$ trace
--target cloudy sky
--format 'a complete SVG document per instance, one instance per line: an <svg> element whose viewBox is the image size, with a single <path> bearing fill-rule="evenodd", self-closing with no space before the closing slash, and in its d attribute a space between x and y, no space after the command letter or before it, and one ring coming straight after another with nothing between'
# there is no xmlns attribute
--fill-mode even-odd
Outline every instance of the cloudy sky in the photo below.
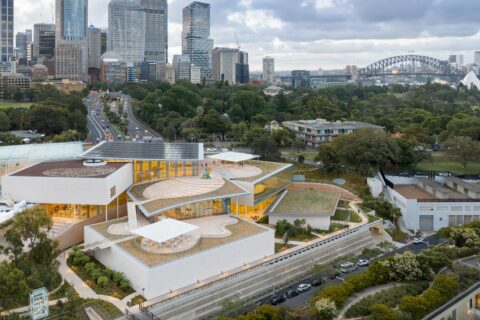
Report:
<svg viewBox="0 0 480 320"><path fill-rule="evenodd" d="M384 57L412 52L423 54L446 60L449 54L464 54L466 63L473 62L473 51L480 50L480 0L205 0L212 5L212 36L217 46L236 46L234 35L236 31L242 50L249 51L251 70L260 70L263 56L270 55L276 58L276 70L307 69L312 70L342 68L347 64L366 65ZM52 21L52 12L54 0L15 0L16 32L32 27L33 23ZM170 58L181 51L181 9L192 0L169 0L169 32ZM99 27L107 27L107 7L109 0L89 0L89 22Z"/></svg>

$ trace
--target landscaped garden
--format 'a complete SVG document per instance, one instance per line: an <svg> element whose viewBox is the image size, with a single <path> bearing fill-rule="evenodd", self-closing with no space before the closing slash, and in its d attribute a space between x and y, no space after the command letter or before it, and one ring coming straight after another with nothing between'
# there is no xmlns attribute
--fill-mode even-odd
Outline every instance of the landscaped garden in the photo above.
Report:
<svg viewBox="0 0 480 320"><path fill-rule="evenodd" d="M362 218L354 211L353 210L349 210L337 209L334 216L331 217L331 220L338 221L352 222L356 223L360 223L362 222Z"/></svg>
<svg viewBox="0 0 480 320"><path fill-rule="evenodd" d="M294 221L294 225L285 220L278 221L275 227L275 237L278 238L283 239L285 244L288 244L288 240L301 241L311 241L317 237L312 233L313 229L308 224L307 226L305 220L300 220L298 219Z"/></svg>
<svg viewBox="0 0 480 320"><path fill-rule="evenodd" d="M122 273L112 270L104 266L94 258L85 254L77 249L70 253L67 262L68 266L90 287L98 294L111 296L120 299L122 299L130 294L135 291L130 287L129 282Z"/></svg>

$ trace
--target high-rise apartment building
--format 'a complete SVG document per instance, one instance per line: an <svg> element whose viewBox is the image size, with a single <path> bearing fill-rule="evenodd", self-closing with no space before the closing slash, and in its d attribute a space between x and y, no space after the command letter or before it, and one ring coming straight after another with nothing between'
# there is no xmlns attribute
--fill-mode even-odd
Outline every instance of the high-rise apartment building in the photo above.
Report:
<svg viewBox="0 0 480 320"><path fill-rule="evenodd" d="M87 32L88 12L88 0L56 0L56 34L55 39L56 43L55 54L55 74L56 78L75 80L89 81L87 72L88 64Z"/></svg>
<svg viewBox="0 0 480 320"><path fill-rule="evenodd" d="M248 83L249 79L248 53L230 48L217 48L212 51L212 78L218 81L222 80L227 81L232 84L237 84Z"/></svg>
<svg viewBox="0 0 480 320"><path fill-rule="evenodd" d="M160 63L164 63L168 62L168 4L167 0L139 0L146 14L145 21L145 51L144 55L146 61L152 61Z"/></svg>
<svg viewBox="0 0 480 320"><path fill-rule="evenodd" d="M26 62L27 52L27 42L26 33L24 32L19 32L16 34L15 41L15 45L18 50L17 53L17 59L18 61L25 60Z"/></svg>
<svg viewBox="0 0 480 320"><path fill-rule="evenodd" d="M212 59L213 41L210 37L210 4L203 3L195 1L183 9L183 20L182 43L182 54L189 56L191 63L201 68L201 74L202 78L210 78L212 71Z"/></svg>
<svg viewBox="0 0 480 320"><path fill-rule="evenodd" d="M263 71L262 78L265 83L269 84L273 84L275 80L275 62L274 58L268 56L263 59Z"/></svg>
<svg viewBox="0 0 480 320"><path fill-rule="evenodd" d="M33 49L33 59L37 61L40 56L46 56L50 57L50 58L54 56L55 40L55 24L37 23L39 24L34 24L33 40L34 44Z"/></svg>
<svg viewBox="0 0 480 320"><path fill-rule="evenodd" d="M140 63L144 61L145 53L145 28L146 14L141 5L137 2L126 0L112 0L109 4L108 22L109 20L107 50L115 52L121 55L127 62L134 63Z"/></svg>
<svg viewBox="0 0 480 320"><path fill-rule="evenodd" d="M91 68L100 69L101 61L101 29L94 27L92 24L87 31L88 53L88 65L89 69Z"/></svg>
<svg viewBox="0 0 480 320"><path fill-rule="evenodd" d="M185 55L174 55L173 58L172 64L175 71L175 80L177 81L182 80L186 80L190 81L191 77L191 64L189 56Z"/></svg>
<svg viewBox="0 0 480 320"><path fill-rule="evenodd" d="M475 51L474 56L474 64L480 66L480 51Z"/></svg>
<svg viewBox="0 0 480 320"><path fill-rule="evenodd" d="M102 29L101 34L101 54L103 55L107 50L108 44L107 46L108 40L107 42L108 34L108 29Z"/></svg>
<svg viewBox="0 0 480 320"><path fill-rule="evenodd" d="M12 58L14 53L14 0L2 0L0 3L1 14L0 41L1 51L0 62L3 64L8 65ZM2 70L6 69L2 65Z"/></svg>

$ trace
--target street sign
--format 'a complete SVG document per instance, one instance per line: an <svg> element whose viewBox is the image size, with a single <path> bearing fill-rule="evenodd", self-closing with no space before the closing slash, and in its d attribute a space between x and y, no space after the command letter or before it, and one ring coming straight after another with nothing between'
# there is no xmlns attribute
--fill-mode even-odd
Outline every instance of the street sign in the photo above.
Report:
<svg viewBox="0 0 480 320"><path fill-rule="evenodd" d="M30 300L29 313L33 320L43 319L49 315L48 292L46 288L40 288L33 291L30 295Z"/></svg>

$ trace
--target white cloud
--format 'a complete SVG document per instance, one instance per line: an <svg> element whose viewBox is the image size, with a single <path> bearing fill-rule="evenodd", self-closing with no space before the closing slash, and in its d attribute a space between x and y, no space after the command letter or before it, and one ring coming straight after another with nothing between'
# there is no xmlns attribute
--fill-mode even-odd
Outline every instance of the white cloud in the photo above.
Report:
<svg viewBox="0 0 480 320"><path fill-rule="evenodd" d="M253 31L258 32L267 29L271 29L280 30L284 27L285 23L280 19L274 16L272 12L268 10L256 9L248 9L244 12L238 12L232 13L227 16L227 20L232 23L244 25Z"/></svg>

